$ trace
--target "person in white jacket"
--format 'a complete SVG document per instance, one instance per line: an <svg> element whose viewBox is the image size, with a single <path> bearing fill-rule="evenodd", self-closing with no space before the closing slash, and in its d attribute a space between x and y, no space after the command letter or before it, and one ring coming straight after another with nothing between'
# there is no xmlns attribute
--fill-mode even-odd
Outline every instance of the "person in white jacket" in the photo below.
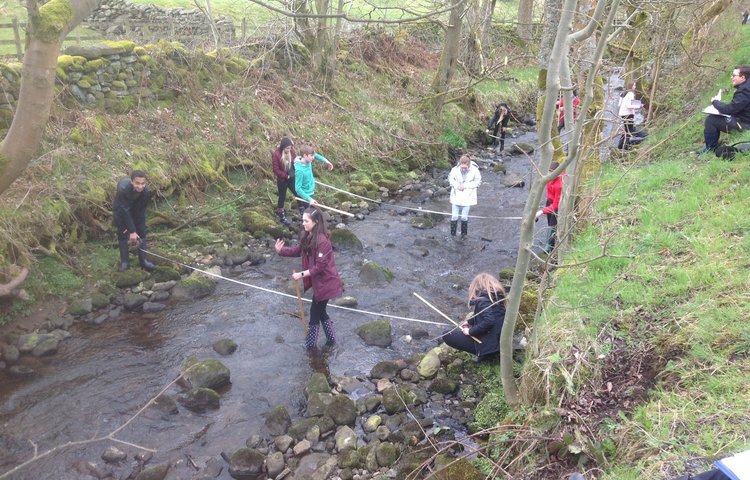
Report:
<svg viewBox="0 0 750 480"><path fill-rule="evenodd" d="M465 238L468 231L468 218L470 207L477 204L477 190L481 182L481 176L478 166L472 161L468 155L463 155L456 166L451 169L449 176L449 181L451 188L450 201L452 205L451 226L451 235L456 236L458 218L461 217L461 239Z"/></svg>

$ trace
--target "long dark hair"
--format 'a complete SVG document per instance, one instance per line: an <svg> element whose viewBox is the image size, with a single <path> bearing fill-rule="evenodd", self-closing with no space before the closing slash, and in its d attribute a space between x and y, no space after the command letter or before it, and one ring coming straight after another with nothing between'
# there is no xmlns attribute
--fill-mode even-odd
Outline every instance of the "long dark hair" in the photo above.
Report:
<svg viewBox="0 0 750 480"><path fill-rule="evenodd" d="M324 213L319 208L309 207L303 213L307 214L314 223L312 230L308 232L302 227L300 243L302 251L307 255L314 254L318 249L318 241L320 233L329 238L329 234Z"/></svg>

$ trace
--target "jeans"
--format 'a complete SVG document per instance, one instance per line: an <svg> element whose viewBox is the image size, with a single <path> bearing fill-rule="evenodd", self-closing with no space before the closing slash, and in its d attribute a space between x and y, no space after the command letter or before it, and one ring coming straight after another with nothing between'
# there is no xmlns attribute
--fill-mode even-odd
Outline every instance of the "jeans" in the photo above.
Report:
<svg viewBox="0 0 750 480"><path fill-rule="evenodd" d="M470 208L470 206L452 205L452 210L451 221L457 221L460 215L462 221L468 221L468 217Z"/></svg>

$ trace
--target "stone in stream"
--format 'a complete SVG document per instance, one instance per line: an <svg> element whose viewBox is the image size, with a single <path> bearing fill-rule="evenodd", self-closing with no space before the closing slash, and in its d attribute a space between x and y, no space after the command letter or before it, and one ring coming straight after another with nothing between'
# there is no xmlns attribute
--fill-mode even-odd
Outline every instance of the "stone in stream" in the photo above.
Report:
<svg viewBox="0 0 750 480"><path fill-rule="evenodd" d="M265 456L257 450L248 448L241 448L232 454L229 461L229 473L232 478L239 480L252 480L262 478L263 474L263 467L265 460Z"/></svg>
<svg viewBox="0 0 750 480"><path fill-rule="evenodd" d="M271 435L277 436L286 434L292 423L291 418L285 406L280 405L275 407L269 412L265 414L265 425Z"/></svg>
<svg viewBox="0 0 750 480"><path fill-rule="evenodd" d="M228 368L222 364L219 360L211 359L200 361L196 358L191 356L184 361L182 365L181 372L185 378L193 388L204 388L217 389L230 383L230 372Z"/></svg>
<svg viewBox="0 0 750 480"><path fill-rule="evenodd" d="M101 457L105 462L110 463L118 463L123 461L127 458L127 454L115 447L109 447L102 453Z"/></svg>
<svg viewBox="0 0 750 480"><path fill-rule="evenodd" d="M233 354L237 350L238 346L232 339L228 338L222 338L213 342L212 347L217 353L224 356Z"/></svg>
<svg viewBox="0 0 750 480"><path fill-rule="evenodd" d="M178 397L179 402L188 409L194 412L201 413L207 410L217 410L220 406L220 397L217 392L209 388L194 388L183 394Z"/></svg>
<svg viewBox="0 0 750 480"><path fill-rule="evenodd" d="M387 320L383 319L366 323L354 330L367 345L374 346L386 347L390 346L392 342L391 331L391 323Z"/></svg>

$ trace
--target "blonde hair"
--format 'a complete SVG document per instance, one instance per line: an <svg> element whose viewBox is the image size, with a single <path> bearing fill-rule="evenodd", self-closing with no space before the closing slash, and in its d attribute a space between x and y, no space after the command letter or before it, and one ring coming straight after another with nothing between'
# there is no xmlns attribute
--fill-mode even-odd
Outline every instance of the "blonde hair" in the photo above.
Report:
<svg viewBox="0 0 750 480"><path fill-rule="evenodd" d="M501 299L505 300L506 294L504 287L496 277L489 273L483 272L476 275L470 284L469 288L468 305L471 306L471 301L475 300L482 292L486 292L492 302L496 302Z"/></svg>
<svg viewBox="0 0 750 480"><path fill-rule="evenodd" d="M302 145L300 148L299 153L300 151L300 156L308 155L312 155L314 154L314 150L312 146L310 145Z"/></svg>

